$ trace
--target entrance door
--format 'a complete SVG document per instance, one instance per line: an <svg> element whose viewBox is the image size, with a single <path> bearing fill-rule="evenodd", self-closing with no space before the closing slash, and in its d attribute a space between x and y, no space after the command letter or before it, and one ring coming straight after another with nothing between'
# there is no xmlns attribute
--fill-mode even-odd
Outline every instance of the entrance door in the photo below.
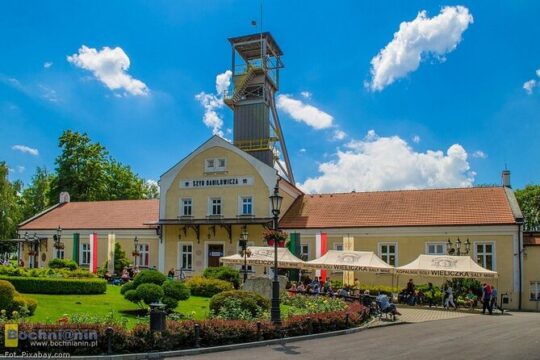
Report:
<svg viewBox="0 0 540 360"><path fill-rule="evenodd" d="M208 244L208 257L207 261L208 267L216 267L220 266L220 264L219 259L224 255L223 250L224 252L224 246L221 244Z"/></svg>

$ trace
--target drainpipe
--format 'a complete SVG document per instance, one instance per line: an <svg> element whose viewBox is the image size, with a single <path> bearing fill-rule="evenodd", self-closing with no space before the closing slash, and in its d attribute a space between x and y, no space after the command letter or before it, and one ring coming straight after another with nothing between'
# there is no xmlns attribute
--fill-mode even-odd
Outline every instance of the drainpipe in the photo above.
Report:
<svg viewBox="0 0 540 360"><path fill-rule="evenodd" d="M518 310L522 310L522 296L523 288L522 284L523 280L522 259L523 252L522 237L522 233L523 219L516 219L518 224L518 253L519 275L519 287L518 306Z"/></svg>

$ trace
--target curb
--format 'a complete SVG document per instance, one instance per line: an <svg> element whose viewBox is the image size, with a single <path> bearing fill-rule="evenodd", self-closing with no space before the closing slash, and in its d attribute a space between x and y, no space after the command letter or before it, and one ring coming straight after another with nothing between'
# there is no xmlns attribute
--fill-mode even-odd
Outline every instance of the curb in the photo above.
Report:
<svg viewBox="0 0 540 360"><path fill-rule="evenodd" d="M374 324L379 319L375 319L362 326L343 330L341 330L315 334L298 336L280 339L265 340L256 342L251 342L211 347L160 352L156 352L129 354L86 356L72 356L71 359L121 360L161 359L172 357L186 356L243 349L259 347L296 342L305 340L318 339L329 337L357 333L366 330L389 326L401 325L408 323L398 320L393 322Z"/></svg>

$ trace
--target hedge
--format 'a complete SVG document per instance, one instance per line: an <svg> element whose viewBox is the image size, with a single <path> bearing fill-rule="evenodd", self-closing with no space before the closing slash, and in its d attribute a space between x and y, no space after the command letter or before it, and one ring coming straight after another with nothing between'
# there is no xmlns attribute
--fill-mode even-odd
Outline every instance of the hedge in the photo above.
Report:
<svg viewBox="0 0 540 360"><path fill-rule="evenodd" d="M270 300L255 292L249 291L243 291L234 290L230 291L225 291L217 294L212 297L209 303L209 309L213 311L216 315L224 305L226 299L230 299L232 298L240 300L240 305L243 309L247 310L254 316L256 315L259 309L265 310L269 310L271 305Z"/></svg>
<svg viewBox="0 0 540 360"><path fill-rule="evenodd" d="M13 284L16 290L23 293L52 294L102 294L106 292L106 288L107 282L102 279L89 278L83 279L61 278L42 278L18 277L0 276L0 280L6 280Z"/></svg>
<svg viewBox="0 0 540 360"><path fill-rule="evenodd" d="M190 289L191 295L205 297L211 297L221 292L233 290L233 285L229 282L223 280L207 278L199 276L194 276L186 281L186 286Z"/></svg>
<svg viewBox="0 0 540 360"><path fill-rule="evenodd" d="M60 341L58 346L47 347L47 351L82 356L106 354L107 348L107 339L106 330L110 325L113 329L112 348L114 354L119 354L160 351L169 351L193 348L199 345L203 347L242 343L279 338L283 335L287 337L345 329L358 326L367 319L367 313L362 305L356 303L350 305L346 310L333 312L296 316L290 317L284 321L280 332L275 328L270 321L266 320L261 321L260 332L257 328L257 322L253 321L212 319L200 321L189 320L185 321L176 321L168 320L166 330L160 334L150 332L148 324L139 324L130 331L116 325L98 324L36 324L25 322L19 323L19 331L58 330L70 330L74 333L78 330L97 330L97 347L82 347L64 346ZM35 351L29 340L19 340L18 351ZM3 324L0 323L0 348L4 348ZM195 324L199 325L200 331L199 339L195 338Z"/></svg>

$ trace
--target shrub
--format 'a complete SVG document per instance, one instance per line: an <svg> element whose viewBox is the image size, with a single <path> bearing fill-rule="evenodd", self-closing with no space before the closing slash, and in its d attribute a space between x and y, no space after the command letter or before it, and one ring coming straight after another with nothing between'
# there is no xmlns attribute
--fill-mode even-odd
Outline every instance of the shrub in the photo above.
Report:
<svg viewBox="0 0 540 360"><path fill-rule="evenodd" d="M142 284L148 283L152 283L158 285L162 285L165 281L167 279L165 275L160 272L156 270L155 270L147 269L149 270L144 270L140 272L135 276L133 280L135 288Z"/></svg>
<svg viewBox="0 0 540 360"><path fill-rule="evenodd" d="M218 315L223 308L227 306L231 307L232 306L237 305L242 309L248 312L253 317L257 317L261 315L261 312L266 311L270 309L270 301L256 292L248 291L241 291L233 290L231 291L225 291L215 295L211 299L209 303L209 308L214 314ZM230 299L238 299L237 304L229 302ZM232 317L228 317L229 319L233 319Z"/></svg>
<svg viewBox="0 0 540 360"><path fill-rule="evenodd" d="M146 304L149 305L152 303L160 301L164 297L164 292L161 286L153 283L145 283L138 286L135 291L138 298Z"/></svg>
<svg viewBox="0 0 540 360"><path fill-rule="evenodd" d="M93 278L97 276L87 270L78 268L74 270L70 270L67 268L37 268L27 269L13 266L9 265L10 266L0 266L0 276L30 277L52 277L56 278L60 277L69 278Z"/></svg>
<svg viewBox="0 0 540 360"><path fill-rule="evenodd" d="M281 303L288 306L287 312L289 316L294 315L315 314L339 311L344 311L347 307L347 303L341 299L319 296L312 296L297 295L293 296L284 296Z"/></svg>
<svg viewBox="0 0 540 360"><path fill-rule="evenodd" d="M74 270L78 268L78 264L74 261L69 259L60 259L56 258L58 259L54 259L49 262L48 267L54 269L61 269L66 268L70 270Z"/></svg>
<svg viewBox="0 0 540 360"><path fill-rule="evenodd" d="M238 270L227 266L223 266L221 267L209 267L204 270L203 277L217 279L227 281L234 285L234 289L238 289L240 285L240 275Z"/></svg>
<svg viewBox="0 0 540 360"><path fill-rule="evenodd" d="M141 298L139 297L137 291L134 289L132 289L125 292L124 297L127 300L134 303L139 303L141 302Z"/></svg>
<svg viewBox="0 0 540 360"><path fill-rule="evenodd" d="M125 252L122 248L119 242L115 242L114 257L114 270L116 274L121 274L123 269L128 266L131 262L127 257ZM104 266L107 267L107 265Z"/></svg>
<svg viewBox="0 0 540 360"><path fill-rule="evenodd" d="M12 305L10 309L11 312L16 311L21 314L30 316L33 315L37 307L37 301L32 298L23 296L23 295L16 293L13 299Z"/></svg>
<svg viewBox="0 0 540 360"><path fill-rule="evenodd" d="M192 295L206 297L211 297L221 292L233 290L232 284L226 281L217 279L212 279L206 278L199 276L195 276L186 281L187 288L188 287Z"/></svg>
<svg viewBox="0 0 540 360"><path fill-rule="evenodd" d="M164 296L162 300L161 300L167 310L171 311L175 309L178 305L179 301L176 299L168 296Z"/></svg>
<svg viewBox="0 0 540 360"><path fill-rule="evenodd" d="M8 281L14 286L16 290L25 293L52 294L102 294L106 292L106 280L92 278L86 279L49 278L37 277L38 278L26 277L18 277L0 276L0 280L4 280Z"/></svg>
<svg viewBox="0 0 540 360"><path fill-rule="evenodd" d="M10 283L6 281L0 280L0 309L6 310L10 309L16 292L15 287Z"/></svg>
<svg viewBox="0 0 540 360"><path fill-rule="evenodd" d="M125 295L126 292L130 290L135 290L136 287L133 281L130 281L124 284L123 284L120 290L120 294Z"/></svg>
<svg viewBox="0 0 540 360"><path fill-rule="evenodd" d="M166 281L162 286L164 293L165 297L169 297L176 300L185 300L189 299L190 295L190 291L184 283L180 281L175 280L173 281Z"/></svg>

